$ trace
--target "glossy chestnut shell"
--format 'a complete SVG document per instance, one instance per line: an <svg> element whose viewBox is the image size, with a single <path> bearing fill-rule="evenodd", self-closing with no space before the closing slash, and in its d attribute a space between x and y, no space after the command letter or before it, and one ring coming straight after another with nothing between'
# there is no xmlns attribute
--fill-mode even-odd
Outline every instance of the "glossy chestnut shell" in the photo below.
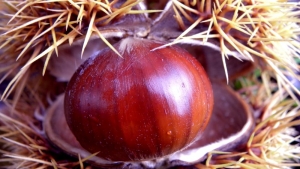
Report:
<svg viewBox="0 0 300 169"><path fill-rule="evenodd" d="M118 161L128 161L147 160L165 156L185 148L201 135L210 118L213 106L213 95L211 85L207 76L201 65L186 51L178 47L174 46L152 51L163 44L144 39L128 38L114 45L123 57L118 56L115 52L108 48L87 60L75 73L69 83L65 93L65 112L67 123L82 147L92 153L98 152L98 156L107 160Z"/></svg>

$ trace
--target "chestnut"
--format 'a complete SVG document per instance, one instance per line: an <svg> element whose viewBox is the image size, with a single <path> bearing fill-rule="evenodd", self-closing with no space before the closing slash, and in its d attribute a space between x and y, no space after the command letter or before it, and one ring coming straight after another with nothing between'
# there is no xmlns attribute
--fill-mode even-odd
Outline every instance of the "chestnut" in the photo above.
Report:
<svg viewBox="0 0 300 169"><path fill-rule="evenodd" d="M162 49L152 51L152 49L159 47L162 43L144 39L132 38L126 38L113 45L123 57L118 56L115 52L108 48L91 57L80 66L72 77L65 92L64 109L67 122L71 130L82 147L104 159L112 161L132 161L149 160L168 155L183 149L200 137L209 121L213 106L213 96L211 84L204 70L198 61L191 56L188 52L176 46L167 47Z"/></svg>

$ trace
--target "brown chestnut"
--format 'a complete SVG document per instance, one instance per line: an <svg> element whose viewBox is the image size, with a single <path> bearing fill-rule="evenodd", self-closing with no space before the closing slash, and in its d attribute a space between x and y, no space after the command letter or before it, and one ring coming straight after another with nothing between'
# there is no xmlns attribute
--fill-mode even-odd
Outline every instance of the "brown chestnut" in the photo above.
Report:
<svg viewBox="0 0 300 169"><path fill-rule="evenodd" d="M115 52L108 48L103 50L96 55L90 58L80 66L71 79L65 93L65 113L67 122L71 130L83 148L92 153L98 152L98 156L110 161L128 161L149 160L168 155L180 150L191 144L195 139L200 137L210 118L213 106L213 96L211 84L202 66L186 51L176 46L168 47L153 51L151 50L164 44L149 40L134 38L127 38L114 45L123 57L118 56Z"/></svg>

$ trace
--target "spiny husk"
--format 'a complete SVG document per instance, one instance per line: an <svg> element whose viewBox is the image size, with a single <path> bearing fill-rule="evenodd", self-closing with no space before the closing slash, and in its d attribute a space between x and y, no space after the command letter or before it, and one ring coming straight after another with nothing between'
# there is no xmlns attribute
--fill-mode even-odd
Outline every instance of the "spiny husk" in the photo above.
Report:
<svg viewBox="0 0 300 169"><path fill-rule="evenodd" d="M1 66L0 75L4 74L5 77L12 73L11 71L16 71L14 76L3 95L2 99L6 98L21 80L24 75L30 68L32 64L43 57L46 57L43 70L44 75L48 62L53 53L59 56L58 47L65 43L69 43L70 45L80 37L84 37L84 41L82 49L82 54L92 34L96 34L100 38L113 50L118 53L108 41L104 37L98 29L111 23L127 14L144 12L144 13L152 11L146 11L132 10L132 7L138 4L142 0L129 0L117 5L118 1L116 0L110 2L106 0L94 0L90 1L70 0L58 0L46 1L40 0L36 1L28 0L4 0L1 5L7 7L1 13L0 41L1 43L0 64ZM6 63L14 62L16 60L14 68Z"/></svg>
<svg viewBox="0 0 300 169"><path fill-rule="evenodd" d="M3 154L0 162L1 166L5 166L5 168L46 168L50 167L57 168L69 168L80 164L77 162L71 162L72 158L68 161L58 163L50 154L49 151L50 151L46 142L42 137L42 133L35 132L32 128L28 127L29 123L23 123L5 115L2 111L1 113L1 121L5 124L0 128L1 132L5 132L5 134L1 135L2 142L4 142L1 152ZM55 153L51 153L52 155Z"/></svg>
<svg viewBox="0 0 300 169"><path fill-rule="evenodd" d="M277 83L268 81L269 85L265 86L258 78L261 78L261 74L257 76L257 72L237 80L241 82L240 90L237 91L252 105L255 111L254 115L257 116L257 124L251 136L248 141L245 152L240 151L232 152L210 152L205 165L214 168L254 168L288 168L300 166L300 152L299 145L300 137L298 132L292 127L300 125L300 121L295 119L300 116L299 105L295 103L295 100L289 96L289 93L284 90L278 90ZM273 74L273 72L265 71L264 73ZM271 92L274 94L267 94Z"/></svg>
<svg viewBox="0 0 300 169"><path fill-rule="evenodd" d="M254 72L248 76L237 79L242 82L242 87L238 91L256 111L258 113L257 124L247 144L246 148L239 151L227 152L213 152L209 153L208 158L204 164L198 164L194 167L205 168L263 168L288 168L292 166L299 166L300 156L300 150L298 146L290 143L300 141L294 130L290 127L300 125L300 120L293 120L300 115L299 107L291 97L288 97L288 93L284 90L278 90L276 82L266 86L258 78L262 76ZM60 156L58 151L44 140L44 135L37 119L43 121L43 109L40 108L35 110L35 119L31 116L25 115L27 113L17 112L8 107L8 108L0 110L0 121L2 125L0 129L2 134L0 136L3 144L1 152L3 161L9 162L9 165L5 164L7 168L27 167L40 168L45 168L49 167L58 168L71 168L76 166L79 168L85 168L90 165L84 163L85 159L80 158L76 159L72 158L67 155ZM267 95L267 89L275 93L271 95ZM41 107L36 101L35 106ZM29 103L22 103L25 105Z"/></svg>
<svg viewBox="0 0 300 169"><path fill-rule="evenodd" d="M231 51L236 51L241 54L236 59L243 59L255 61L260 58L264 61L266 65L272 68L277 74L279 79L285 83L289 83L289 79L285 78L285 72L281 70L283 68L291 73L298 69L295 58L299 58L299 50L300 46L298 34L300 30L299 26L300 20L298 17L300 13L299 6L297 2L267 0L256 0L252 1L238 0L224 0L216 1L208 0L198 1L172 0L175 13L175 17L179 25L184 32L172 42L166 45L166 46L183 42L189 40L196 40L206 42L210 39L218 39L226 74L227 76L226 62L226 58L233 53ZM194 29L197 30L197 26L202 26L204 25L208 28L204 31L191 34ZM184 20L189 21L188 25ZM294 88L297 93L299 91Z"/></svg>
<svg viewBox="0 0 300 169"><path fill-rule="evenodd" d="M177 12L176 17L179 24L184 31L172 44L187 40L207 41L212 38L219 39L225 69L226 71L226 59L233 49L241 53L242 59L256 60L261 69L259 75L255 72L238 80L242 85L239 92L249 103L258 114L257 125L247 145L247 149L236 152L211 152L204 165L200 164L195 166L201 168L282 168L299 165L300 151L297 146L290 143L299 139L291 127L300 124L299 120L293 120L300 115L298 101L293 91L299 91L287 80L287 75L298 78L294 71L298 69L295 59L300 46L298 37L299 31L298 7L296 3L284 1L267 0L245 1L240 0L204 1L181 1L173 0L173 5ZM114 2L102 1L101 5L93 1L58 0L48 1L13 1L7 0L2 2L8 4L8 8L4 8L4 12L0 19L2 25L1 30L0 42L8 42L1 44L0 61L0 75L5 75L2 80L12 74L13 80L2 98L7 98L13 88L18 84L12 100L6 100L8 108L0 110L1 165L7 168L70 168L76 166L80 168L85 168L89 165L83 164L86 159L74 159L65 155L61 157L45 140L37 119L43 120L43 115L39 115L49 103L39 97L45 92L34 90L34 86L40 86L36 88L47 88L37 84L27 84L28 80L31 76L30 72L34 72L34 61L37 65L45 62L36 62L42 57L47 57L45 65L60 44L67 42L71 44L80 36L88 35L86 41L93 31L97 31L95 27L107 24L115 18L121 17L126 13L132 12L131 7L140 1L127 1L123 8L112 8ZM208 25L208 30L193 35L187 34L200 23ZM42 11L50 14L40 18L37 11ZM191 22L188 26L181 21L183 16ZM224 14L228 11L234 15L229 19ZM91 22L96 14L100 22ZM241 33L236 36L232 34L230 30ZM69 8L65 8L66 2L74 2L69 4ZM276 79L276 83L271 83L271 78ZM36 9L25 4L35 5ZM195 21L194 16L199 16Z"/></svg>

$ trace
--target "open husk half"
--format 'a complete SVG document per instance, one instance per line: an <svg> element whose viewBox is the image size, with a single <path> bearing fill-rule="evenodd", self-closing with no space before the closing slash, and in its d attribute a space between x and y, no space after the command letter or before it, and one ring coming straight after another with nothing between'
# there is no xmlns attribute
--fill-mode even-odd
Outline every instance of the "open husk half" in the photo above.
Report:
<svg viewBox="0 0 300 169"><path fill-rule="evenodd" d="M106 160L96 156L88 159L91 164L102 167L121 167L119 168L130 167L136 168L143 167L150 168L169 167L179 165L190 165L198 163L204 160L208 152L215 150L220 150L227 151L239 148L245 147L248 140L254 127L254 120L251 109L239 96L223 83L213 82L213 88L215 100L213 114L207 128L205 130L199 139L184 149L167 156L159 158L155 160L148 161L116 162ZM92 156L92 154L85 150L81 146L67 125L64 113L64 95L58 96L58 98L47 111L44 120L44 127L45 133L50 142L61 149L65 153L75 157L78 155L83 158ZM224 126L223 123L227 123Z"/></svg>

